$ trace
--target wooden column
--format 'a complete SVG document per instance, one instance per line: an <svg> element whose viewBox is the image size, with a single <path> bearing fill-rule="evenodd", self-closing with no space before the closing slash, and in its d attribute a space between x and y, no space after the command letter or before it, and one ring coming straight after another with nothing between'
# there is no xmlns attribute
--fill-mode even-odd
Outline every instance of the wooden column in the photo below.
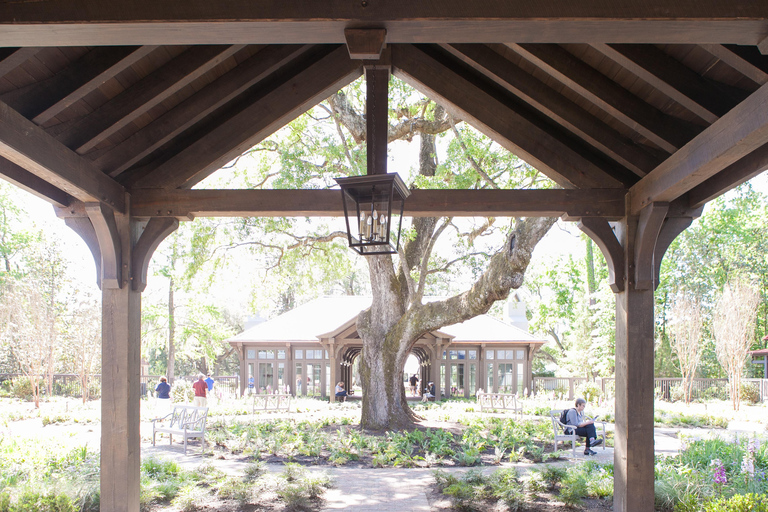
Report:
<svg viewBox="0 0 768 512"><path fill-rule="evenodd" d="M613 227L603 218L582 219L578 226L589 235L601 249L609 266L611 287L616 294L615 391L614 510L618 512L650 512L654 509L654 290L658 283L658 273L662 259L670 243L701 213L701 209L687 209L687 197L675 203L658 202L647 205L638 216L628 216Z"/></svg>
<svg viewBox="0 0 768 512"><path fill-rule="evenodd" d="M56 213L87 242L97 263L97 280L102 290L102 378L100 488L100 510L112 512L138 512L140 491L140 366L141 292L146 284L146 270L148 262L159 243L179 225L175 220L161 219L144 223L130 218L130 195L125 196L126 214L117 213L104 203L80 203L57 209Z"/></svg>

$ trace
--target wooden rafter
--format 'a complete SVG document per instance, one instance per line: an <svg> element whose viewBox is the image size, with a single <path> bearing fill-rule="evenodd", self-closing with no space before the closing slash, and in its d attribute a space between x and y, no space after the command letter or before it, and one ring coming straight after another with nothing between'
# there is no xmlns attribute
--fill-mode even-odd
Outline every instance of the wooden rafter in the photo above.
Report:
<svg viewBox="0 0 768 512"><path fill-rule="evenodd" d="M560 47L555 45L508 44L511 49L552 77L586 99L599 108L652 142L668 153L672 153L687 142L697 132L696 128L657 110L618 85L594 69L576 58Z"/></svg>
<svg viewBox="0 0 768 512"><path fill-rule="evenodd" d="M717 86L699 75L652 45L611 45L600 43L591 46L635 75L710 124L714 122L747 96L746 92L737 92L721 85Z"/></svg>
<svg viewBox="0 0 768 512"><path fill-rule="evenodd" d="M656 202L669 202L676 199L758 148L768 143L768 83L759 89L748 98L704 131L630 189L630 212L637 215L646 205Z"/></svg>
<svg viewBox="0 0 768 512"><path fill-rule="evenodd" d="M604 217L611 220L620 219L624 214L625 191L621 189L563 190L417 190L412 191L405 204L405 215L416 217L453 216L480 217L533 216ZM183 219L198 217L257 217L303 216L321 217L344 216L339 190L207 190L203 189L185 190L138 189L132 193L132 215L139 217L173 217ZM82 215L78 211L72 215Z"/></svg>
<svg viewBox="0 0 768 512"><path fill-rule="evenodd" d="M7 181L48 202L57 207L61 207L66 206L72 202L73 198L68 194L41 178L33 174L12 162L4 158L0 158L0 176Z"/></svg>
<svg viewBox="0 0 768 512"><path fill-rule="evenodd" d="M98 143L141 115L241 49L239 44L229 46L203 46L190 48L179 56L144 78L122 93L86 116L71 123L62 131L56 128L56 138L64 144L82 154L94 148Z"/></svg>
<svg viewBox="0 0 768 512"><path fill-rule="evenodd" d="M362 72L360 61L350 61L345 47L339 46L310 63L298 65L291 69L293 73L286 81L272 84L273 88L259 93L247 104L241 105L229 118L212 128L133 184L131 188L190 188L203 179L319 102L360 76Z"/></svg>
<svg viewBox="0 0 768 512"><path fill-rule="evenodd" d="M0 103L0 155L57 188L83 202L102 202L120 212L125 212L125 191L122 186L100 171L89 161L70 150L47 134L40 128L3 103Z"/></svg>
<svg viewBox="0 0 768 512"><path fill-rule="evenodd" d="M40 48L32 47L24 47L22 48L0 48L0 77L4 76L9 72L28 60L40 51Z"/></svg>
<svg viewBox="0 0 768 512"><path fill-rule="evenodd" d="M268 4L243 2L212 2L205 0L136 0L128 10L117 4L97 0L60 0L54 9L41 2L0 3L0 45L30 46L39 45L187 44L256 43L344 43L344 30L352 25L386 28L388 43L508 41L511 35L519 42L583 42L606 41L633 43L683 43L692 41L717 43L758 44L765 36L765 3L750 0L681 2L617 0L527 2L442 0L437 16L434 4L427 2L350 2L346 0L329 0L322 2L273 2Z"/></svg>
<svg viewBox="0 0 768 512"><path fill-rule="evenodd" d="M93 49L80 59L50 78L4 94L0 99L40 126L97 88L110 78L132 65L152 51L155 47L145 46L143 47L101 47Z"/></svg>
<svg viewBox="0 0 768 512"><path fill-rule="evenodd" d="M426 95L440 102L449 109L458 110L458 115L563 186L569 188L608 188L625 186L613 176L622 174L617 163L601 162L584 147L579 148L573 141L556 135L560 130L537 119L529 117L529 113L510 102L504 102L458 72L455 66L448 66L420 48L409 45L392 45L392 64L396 75Z"/></svg>
<svg viewBox="0 0 768 512"><path fill-rule="evenodd" d="M154 121L136 132L130 137L107 152L99 155L94 162L100 168L112 176L116 176L140 161L148 155L215 111L254 85L287 64L290 60L307 51L310 45L277 45L264 48Z"/></svg>
<svg viewBox="0 0 768 512"><path fill-rule="evenodd" d="M659 159L628 139L575 103L533 76L529 74L485 45L442 45L446 50L481 72L504 88L554 121L640 176L644 176L660 163Z"/></svg>
<svg viewBox="0 0 768 512"><path fill-rule="evenodd" d="M749 48L745 47L739 47L710 44L700 46L705 50L718 59L729 66L750 79L758 85L763 85L768 82L768 59L765 59L756 49L749 53ZM744 50L748 50L746 54Z"/></svg>

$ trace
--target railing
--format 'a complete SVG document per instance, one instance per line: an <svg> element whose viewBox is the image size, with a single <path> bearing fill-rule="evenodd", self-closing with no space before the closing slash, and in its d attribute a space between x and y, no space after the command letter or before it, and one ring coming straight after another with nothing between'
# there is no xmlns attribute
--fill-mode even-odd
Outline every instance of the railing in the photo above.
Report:
<svg viewBox="0 0 768 512"><path fill-rule="evenodd" d="M554 394L563 399L573 400L576 396L575 390L588 379L581 377L533 377L533 389L534 393ZM722 398L727 399L727 387L728 379L712 379L698 378L692 380L692 399ZM654 378L654 392L656 396L666 400L670 400L674 389L682 385L682 378ZM756 385L759 393L760 401L768 401L768 379L742 379L742 383L750 383ZM594 382L600 386L605 397L615 396L615 378L596 378Z"/></svg>
<svg viewBox="0 0 768 512"><path fill-rule="evenodd" d="M78 375L72 374L54 374L52 380L52 395L76 398L82 398L82 384ZM239 376L213 376L215 383L215 389L225 396L232 397L238 396ZM155 386L159 383L160 376L140 376L141 395L145 396L154 391ZM89 397L94 400L101 397L101 374L94 374L89 376ZM26 378L23 374L13 373L15 374L0 374L0 383L7 380ZM41 376L41 393L47 396L47 376ZM180 377L179 379L193 382L197 377Z"/></svg>

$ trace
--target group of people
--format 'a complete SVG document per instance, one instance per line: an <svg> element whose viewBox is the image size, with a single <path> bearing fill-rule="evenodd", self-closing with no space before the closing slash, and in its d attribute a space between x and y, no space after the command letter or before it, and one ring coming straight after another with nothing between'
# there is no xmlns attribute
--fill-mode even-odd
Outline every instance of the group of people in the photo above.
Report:
<svg viewBox="0 0 768 512"><path fill-rule="evenodd" d="M197 407L207 407L207 395L213 391L215 382L211 375L207 373L207 378L204 374L199 374L198 379L192 386L195 394L193 403ZM167 378L163 376L158 384L155 388L156 398L160 404L171 404L171 399L170 393L172 388L167 381Z"/></svg>

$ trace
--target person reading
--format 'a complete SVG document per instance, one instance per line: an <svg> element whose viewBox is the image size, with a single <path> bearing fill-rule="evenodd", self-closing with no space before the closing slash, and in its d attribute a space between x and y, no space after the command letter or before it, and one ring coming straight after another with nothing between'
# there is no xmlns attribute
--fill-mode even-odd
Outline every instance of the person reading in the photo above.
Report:
<svg viewBox="0 0 768 512"><path fill-rule="evenodd" d="M576 435L586 438L586 442L584 455L597 455L590 447L602 444L602 439L597 438L594 420L586 417L583 412L586 406L586 401L582 398L575 399L575 408L570 409L567 413L567 420L564 424L574 426ZM566 434L569 434L570 429L566 429Z"/></svg>

